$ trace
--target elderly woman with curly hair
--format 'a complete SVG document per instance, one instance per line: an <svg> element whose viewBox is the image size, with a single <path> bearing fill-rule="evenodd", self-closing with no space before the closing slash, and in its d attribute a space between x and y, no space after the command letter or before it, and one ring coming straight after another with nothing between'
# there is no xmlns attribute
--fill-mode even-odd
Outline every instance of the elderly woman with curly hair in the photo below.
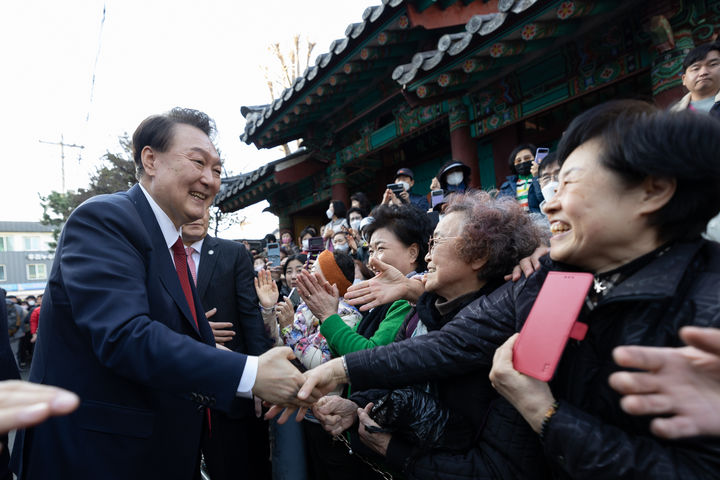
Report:
<svg viewBox="0 0 720 480"><path fill-rule="evenodd" d="M370 390L355 392L348 400L337 397L324 397L314 410L328 431L337 434L353 425L358 416L358 407L365 407L372 402L396 402L395 410L384 415L391 417L409 416L407 424L424 424L424 429L431 430L430 425L440 426L447 421L442 436L437 430L432 438L424 438L422 444L402 431L392 433L360 431L360 437L373 451L385 457L385 464L411 478L435 478L442 473L459 475L463 478L516 478L524 472L540 478L537 466L543 464L540 442L516 411L492 389L487 380L489 367L464 374L429 383L420 388L412 387L394 390ZM542 234L518 204L509 198L493 199L486 191L452 195L430 241L426 258L428 270L423 279L424 290L398 332L396 342L440 329L467 305L482 296L490 294L503 283L503 277L519 260L533 251L539 244ZM502 444L511 436L517 461L509 461L507 445ZM354 450L363 453L354 428L351 435ZM397 405L399 400L406 401L402 407ZM487 417L492 405L493 416ZM430 349L425 354L433 356Z"/></svg>

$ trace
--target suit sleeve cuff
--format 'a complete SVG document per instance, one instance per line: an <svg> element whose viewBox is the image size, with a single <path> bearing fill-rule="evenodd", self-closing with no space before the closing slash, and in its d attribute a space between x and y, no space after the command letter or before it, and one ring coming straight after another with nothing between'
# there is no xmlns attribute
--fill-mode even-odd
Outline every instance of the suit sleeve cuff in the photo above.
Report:
<svg viewBox="0 0 720 480"><path fill-rule="evenodd" d="M236 395L242 398L253 399L252 390L257 376L258 364L258 356L247 356L243 373L238 386Z"/></svg>

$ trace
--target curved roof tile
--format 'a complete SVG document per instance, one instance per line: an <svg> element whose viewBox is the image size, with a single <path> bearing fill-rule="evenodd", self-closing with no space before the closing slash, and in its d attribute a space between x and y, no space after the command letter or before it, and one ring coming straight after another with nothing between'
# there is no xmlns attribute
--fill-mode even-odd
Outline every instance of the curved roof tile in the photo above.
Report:
<svg viewBox="0 0 720 480"><path fill-rule="evenodd" d="M439 65L446 53L452 56L460 54L471 44L475 36L485 36L497 30L507 20L509 10L515 14L523 12L540 0L500 0L498 6L500 12L496 13L472 16L465 26L466 33L445 34L438 40L437 49L416 53L412 58L411 69L406 69L407 65L403 65L402 73L397 67L393 74L393 79L404 86L415 79L418 71L429 71Z"/></svg>
<svg viewBox="0 0 720 480"><path fill-rule="evenodd" d="M320 54L316 57L314 66L308 67L302 75L294 79L291 86L283 91L280 97L274 102L258 112L255 117L248 116L245 126L245 130L239 138L245 142L249 142L263 124L272 117L273 113L279 112L287 105L292 103L293 99L315 79L322 70L337 62L332 61L339 55L349 51L349 47L354 39L358 39L367 28L369 24L377 21L387 12L400 6L404 7L408 0L382 0L380 5L367 7L362 14L363 21L349 24L345 30L345 36L332 42L327 53ZM419 69L428 70L436 67L444 57L446 51L451 55L456 55L464 50L472 42L472 35L458 33L449 38L441 37L442 45L438 45L438 49L433 51L420 53L420 59L413 58L412 64L402 65L393 70L392 78L404 85L413 80ZM498 22L498 27L504 20L504 16L500 18L484 16L472 19L465 27L468 32L472 34L491 22ZM538 0L499 0L503 11L523 11Z"/></svg>
<svg viewBox="0 0 720 480"><path fill-rule="evenodd" d="M395 68L392 73L391 78L396 81L403 75L407 72L414 68L412 64L403 64L405 65L400 65Z"/></svg>
<svg viewBox="0 0 720 480"><path fill-rule="evenodd" d="M445 52L437 50L436 51L428 52L433 54L428 58L426 60L421 67L424 70L429 70L436 67L441 61L445 55Z"/></svg>
<svg viewBox="0 0 720 480"><path fill-rule="evenodd" d="M467 32L462 32L460 33L455 33L442 35L438 41L437 45L437 49L441 51L447 51L454 42L462 39L464 35L467 35Z"/></svg>

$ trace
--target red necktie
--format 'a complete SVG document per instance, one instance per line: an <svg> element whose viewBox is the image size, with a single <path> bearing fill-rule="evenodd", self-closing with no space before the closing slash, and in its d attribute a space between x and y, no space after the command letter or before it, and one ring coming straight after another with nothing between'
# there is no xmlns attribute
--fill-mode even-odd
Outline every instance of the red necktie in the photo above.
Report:
<svg viewBox="0 0 720 480"><path fill-rule="evenodd" d="M198 326L194 302L188 274L188 265L186 252L180 236L172 247L173 255L177 274L193 318L195 322L196 326Z"/></svg>
<svg viewBox="0 0 720 480"><path fill-rule="evenodd" d="M195 307L188 275L188 260L186 251L180 236L173 245L172 248L175 266L181 285L196 325L199 328L196 315ZM208 434L211 435L211 418L209 408L205 408L208 424Z"/></svg>

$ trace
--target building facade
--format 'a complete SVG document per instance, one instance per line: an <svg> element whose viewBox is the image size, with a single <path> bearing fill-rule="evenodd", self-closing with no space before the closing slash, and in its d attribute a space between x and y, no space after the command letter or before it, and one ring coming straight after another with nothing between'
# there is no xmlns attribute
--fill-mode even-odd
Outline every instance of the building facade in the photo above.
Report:
<svg viewBox="0 0 720 480"><path fill-rule="evenodd" d="M52 232L53 228L37 222L20 222L0 221L0 287L6 290L8 294L23 297L29 295L36 295L44 291L54 258L54 249L49 246L54 240Z"/></svg>
<svg viewBox="0 0 720 480"><path fill-rule="evenodd" d="M234 211L267 199L270 211L280 217L280 228L291 228L297 233L307 223L324 224L328 200L347 200L354 191L363 191L376 204L398 167L411 167L415 173L413 193L425 195L440 165L452 158L471 168L471 187L487 189L497 188L509 173L508 156L515 146L525 142L552 148L574 116L603 101L618 98L642 98L665 107L682 96L681 67L684 56L694 46L715 40L720 30L720 0L609 1L605 0L382 0L381 5L367 7L360 22L346 26L344 38L338 39L279 98L264 106L242 107L247 121L241 140L266 149L301 138L303 150L227 182L215 201L222 211Z"/></svg>

